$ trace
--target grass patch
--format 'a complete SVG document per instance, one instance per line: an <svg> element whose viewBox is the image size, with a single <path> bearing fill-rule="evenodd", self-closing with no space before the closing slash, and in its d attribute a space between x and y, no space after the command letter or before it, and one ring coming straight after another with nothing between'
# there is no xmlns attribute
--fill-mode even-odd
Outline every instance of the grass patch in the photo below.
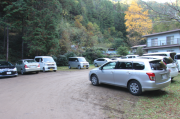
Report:
<svg viewBox="0 0 180 119"><path fill-rule="evenodd" d="M68 66L60 66L56 68L58 69L56 70L61 71L78 71L80 69L74 68L69 69ZM89 69L97 68L92 64L90 64L89 67ZM82 69L81 70L85 69L84 70L87 68L84 68Z"/></svg>
<svg viewBox="0 0 180 119"><path fill-rule="evenodd" d="M128 118L131 119L145 119L143 118L150 119L169 119L180 118L180 80L180 73L178 76L173 79L171 85L163 89L157 91L153 91L145 92L140 98L140 99L133 110L130 112L125 112L129 114Z"/></svg>

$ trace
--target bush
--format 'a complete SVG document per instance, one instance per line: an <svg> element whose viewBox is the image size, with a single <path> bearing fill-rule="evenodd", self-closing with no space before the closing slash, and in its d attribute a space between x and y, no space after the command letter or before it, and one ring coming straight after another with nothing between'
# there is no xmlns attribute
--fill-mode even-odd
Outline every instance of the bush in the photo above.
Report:
<svg viewBox="0 0 180 119"><path fill-rule="evenodd" d="M141 56L145 53L144 52L142 48L143 47L138 47L136 53L137 55Z"/></svg>
<svg viewBox="0 0 180 119"><path fill-rule="evenodd" d="M128 53L128 48L126 47L121 46L122 47L120 47L117 49L117 53L120 55L127 55Z"/></svg>
<svg viewBox="0 0 180 119"><path fill-rule="evenodd" d="M66 56L64 55L59 55L57 58L57 62L56 60L57 66L67 66L68 65L68 61Z"/></svg>
<svg viewBox="0 0 180 119"><path fill-rule="evenodd" d="M52 56L56 62L57 66L68 66L68 61L69 57L76 57L76 54L73 52L67 52L66 54L57 56L56 58L56 56Z"/></svg>
<svg viewBox="0 0 180 119"><path fill-rule="evenodd" d="M86 50L83 54L83 57L85 57L87 61L91 64L92 64L95 59L105 57L107 56L103 55L103 50L105 49L99 48L89 48L87 49Z"/></svg>
<svg viewBox="0 0 180 119"><path fill-rule="evenodd" d="M73 52L67 52L65 55L67 59L70 57L76 57L77 55Z"/></svg>

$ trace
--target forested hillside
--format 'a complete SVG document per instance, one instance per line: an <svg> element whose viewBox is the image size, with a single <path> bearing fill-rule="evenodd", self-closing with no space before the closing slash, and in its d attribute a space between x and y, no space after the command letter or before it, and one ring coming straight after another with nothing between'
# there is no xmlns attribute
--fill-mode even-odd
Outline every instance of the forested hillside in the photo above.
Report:
<svg viewBox="0 0 180 119"><path fill-rule="evenodd" d="M162 4L155 2L149 2L145 4L140 0L139 0L132 4L127 4L119 0L120 2L117 0L0 0L0 59L8 59L12 61L23 58L33 58L37 55L52 55L56 56L63 55L68 52L73 52L77 55L80 55L89 48L114 48L116 49L121 46L126 47L130 47L134 45L143 44L147 43L142 39L141 35L166 30L177 28L180 26L178 22L163 20L167 22L161 22L162 16L153 16L154 12L145 5L155 6L156 10L164 4ZM132 10L135 9L136 11Z"/></svg>
<svg viewBox="0 0 180 119"><path fill-rule="evenodd" d="M125 43L126 35L126 31L124 22L124 13L125 9L121 3L115 4L107 0L50 0L52 1L46 0L3 0L0 5L0 16L1 20L0 25L1 25L0 30L0 47L1 54L0 58L5 58L6 52L7 47L9 47L9 58L32 58L36 55L54 55L63 54L71 50L71 45L77 46L79 51L82 50L82 47L92 47L100 43L113 43L114 39L119 38L123 39L124 44Z"/></svg>

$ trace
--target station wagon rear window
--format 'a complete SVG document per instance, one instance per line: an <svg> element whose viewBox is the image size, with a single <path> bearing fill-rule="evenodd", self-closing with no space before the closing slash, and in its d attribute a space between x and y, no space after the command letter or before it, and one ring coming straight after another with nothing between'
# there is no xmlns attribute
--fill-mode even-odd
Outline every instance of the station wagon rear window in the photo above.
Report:
<svg viewBox="0 0 180 119"><path fill-rule="evenodd" d="M166 65L160 60L156 60L158 61L151 61L150 64L152 70L161 70L166 69Z"/></svg>

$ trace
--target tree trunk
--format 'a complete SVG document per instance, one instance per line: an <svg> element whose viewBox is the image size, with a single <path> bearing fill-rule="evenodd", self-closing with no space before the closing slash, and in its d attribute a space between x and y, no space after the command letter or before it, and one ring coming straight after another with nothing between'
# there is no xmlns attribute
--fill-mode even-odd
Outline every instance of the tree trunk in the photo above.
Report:
<svg viewBox="0 0 180 119"><path fill-rule="evenodd" d="M7 24L7 48L6 61L8 61L9 49L9 26Z"/></svg>
<svg viewBox="0 0 180 119"><path fill-rule="evenodd" d="M24 38L23 40L24 32L24 18L22 18L22 58L23 60L23 55L24 51L23 53L24 49L23 51L24 47Z"/></svg>
<svg viewBox="0 0 180 119"><path fill-rule="evenodd" d="M3 50L3 54L5 54L5 45L6 33L6 29L4 25L4 37Z"/></svg>

